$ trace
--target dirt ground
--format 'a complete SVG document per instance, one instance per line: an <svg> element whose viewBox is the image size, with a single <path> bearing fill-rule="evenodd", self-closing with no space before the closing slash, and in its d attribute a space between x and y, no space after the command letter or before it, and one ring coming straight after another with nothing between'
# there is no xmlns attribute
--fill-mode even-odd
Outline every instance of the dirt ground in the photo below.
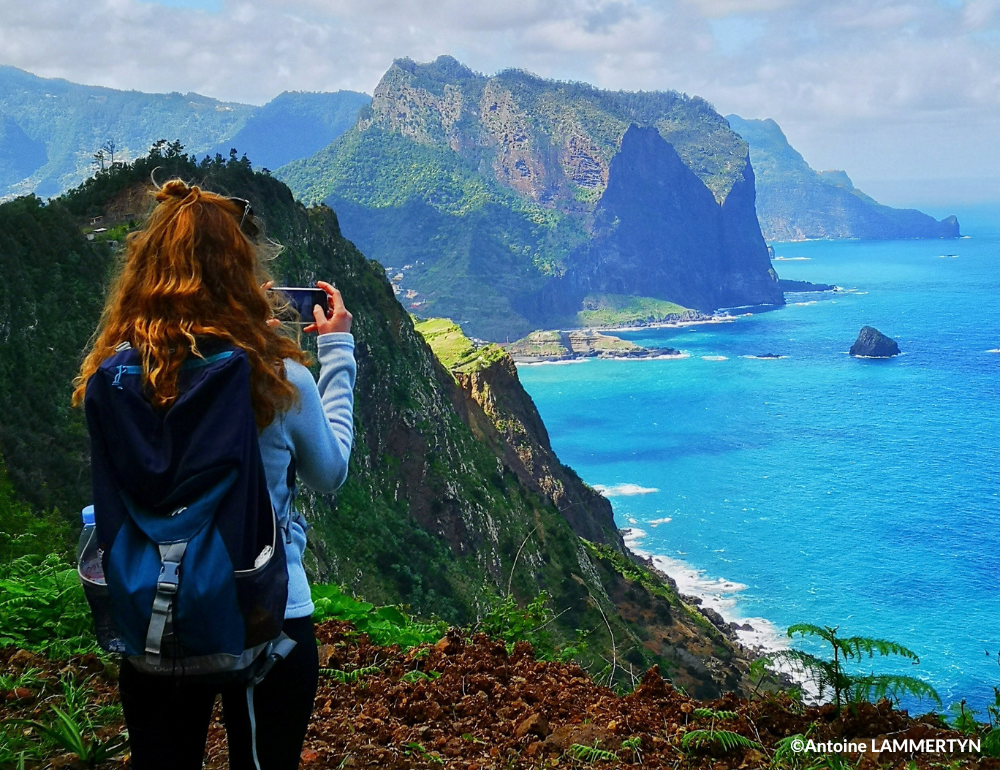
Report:
<svg viewBox="0 0 1000 770"><path fill-rule="evenodd" d="M654 668L633 692L622 697L594 682L578 665L536 661L529 645L521 643L509 655L504 645L480 636L468 640L454 631L436 644L406 651L369 644L366 636L357 637L348 623L328 622L317 627L323 669L313 717L302 756L302 768L451 768L469 770L509 768L594 767L696 768L700 770L777 767L942 768L1000 768L1000 761L958 751L950 752L843 752L844 765L829 754L782 756L778 741L798 734L814 741L873 742L912 740L966 740L933 715L913 718L884 701L837 713L832 706L804 708L784 695L747 700L732 696L708 703L692 700L669 686ZM53 662L10 649L0 651L0 675L18 673L28 667L41 668L46 684L0 694L0 720L39 719L58 696L60 675L88 679L95 704L115 704L114 668L93 656ZM210 730L207 769L227 768L225 736L219 711ZM67 755L25 767L73 768L74 756ZM100 730L108 736L124 727L119 721ZM127 757L108 765L127 768Z"/></svg>

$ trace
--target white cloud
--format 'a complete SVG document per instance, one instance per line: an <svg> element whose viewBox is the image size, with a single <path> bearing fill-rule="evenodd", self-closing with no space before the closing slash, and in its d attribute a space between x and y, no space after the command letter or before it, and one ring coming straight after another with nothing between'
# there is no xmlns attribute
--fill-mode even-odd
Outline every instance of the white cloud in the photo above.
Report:
<svg viewBox="0 0 1000 770"><path fill-rule="evenodd" d="M154 91L194 91L224 99L262 103L284 90L371 90L394 58L406 55L423 62L447 52L484 73L517 66L546 76L589 81L606 88L675 89L706 97L721 111L776 119L805 157L817 167L845 167L858 180L902 178L918 163L924 177L1000 175L1000 154L993 139L1000 127L1000 0L986 0L518 0L469 2L462 0L176 0L41 0L0 4L0 61L40 74L94 84Z"/></svg>

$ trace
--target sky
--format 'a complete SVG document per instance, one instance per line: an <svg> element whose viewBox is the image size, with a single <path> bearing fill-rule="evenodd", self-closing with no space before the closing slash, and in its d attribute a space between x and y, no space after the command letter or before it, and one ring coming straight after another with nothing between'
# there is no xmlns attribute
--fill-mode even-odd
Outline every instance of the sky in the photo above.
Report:
<svg viewBox="0 0 1000 770"><path fill-rule="evenodd" d="M261 104L285 90L325 91L348 89L371 92L396 57L427 61L447 53L486 75L507 68L524 68L545 77L588 82L607 89L676 90L706 98L723 114L776 119L792 143L815 169L846 169L857 186L889 205L947 206L1000 199L1000 0L463 0L0 0L0 61L45 77L59 77L80 83L146 91L193 91L220 99Z"/></svg>

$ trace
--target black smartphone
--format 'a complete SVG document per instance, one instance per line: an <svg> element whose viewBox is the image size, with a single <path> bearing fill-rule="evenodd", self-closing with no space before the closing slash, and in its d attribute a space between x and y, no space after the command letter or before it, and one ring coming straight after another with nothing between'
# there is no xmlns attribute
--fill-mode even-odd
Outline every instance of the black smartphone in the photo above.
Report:
<svg viewBox="0 0 1000 770"><path fill-rule="evenodd" d="M316 288L284 287L274 286L269 291L279 293L289 306L288 311L278 316L280 320L287 322L295 322L303 324L314 323L313 309L315 305L319 305L327 315L329 311L328 296L324 289Z"/></svg>

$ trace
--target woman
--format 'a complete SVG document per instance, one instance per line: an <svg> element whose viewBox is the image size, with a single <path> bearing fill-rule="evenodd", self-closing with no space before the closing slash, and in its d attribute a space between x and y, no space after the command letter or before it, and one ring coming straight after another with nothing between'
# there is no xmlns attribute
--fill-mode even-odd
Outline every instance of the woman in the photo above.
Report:
<svg viewBox="0 0 1000 770"><path fill-rule="evenodd" d="M246 687L239 684L221 691L232 769L290 770L297 768L318 680L317 648L311 620L313 606L302 561L307 525L294 508L296 474L318 492L333 492L345 479L353 438L353 391L355 372L351 319L338 290L326 282L316 282L329 296L330 313L314 306L314 321L302 331L318 333L319 387L305 365L309 359L296 342L278 331L267 276L249 237L258 231L248 204L172 180L156 192L157 204L145 229L130 236L124 266L111 287L94 345L84 360L74 394L74 404L81 404L90 378L124 341L141 354L143 374L152 403L167 410L178 397L178 376L183 359L216 340L243 348L250 364L251 398L269 494L283 532L288 574L288 596L283 630L297 645L253 691L256 737L253 742ZM121 667L119 685L135 770L201 768L216 689L178 679L142 674L126 660Z"/></svg>

